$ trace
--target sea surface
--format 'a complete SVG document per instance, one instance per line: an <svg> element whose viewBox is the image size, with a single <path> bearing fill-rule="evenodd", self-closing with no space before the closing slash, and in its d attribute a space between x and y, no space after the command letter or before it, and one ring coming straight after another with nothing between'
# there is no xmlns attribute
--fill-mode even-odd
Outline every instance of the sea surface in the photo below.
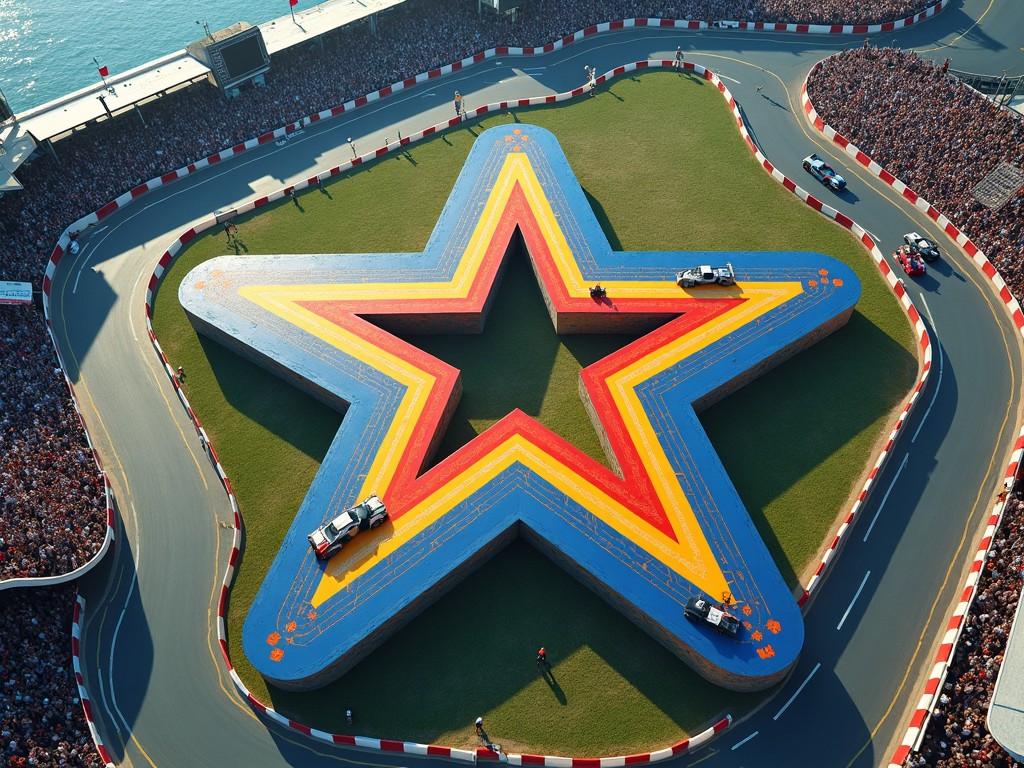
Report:
<svg viewBox="0 0 1024 768"><path fill-rule="evenodd" d="M0 0L0 88L16 113L99 81L93 57L115 74L181 48L204 35L203 28L195 23L206 21L213 31L242 20L257 24L289 13L288 0L84 0ZM297 11L315 4L312 0L300 0Z"/></svg>

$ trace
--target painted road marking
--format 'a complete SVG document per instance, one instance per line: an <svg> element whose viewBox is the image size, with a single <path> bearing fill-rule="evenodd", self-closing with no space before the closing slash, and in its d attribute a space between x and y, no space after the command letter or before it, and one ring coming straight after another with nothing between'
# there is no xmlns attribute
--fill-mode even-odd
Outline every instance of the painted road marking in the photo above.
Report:
<svg viewBox="0 0 1024 768"><path fill-rule="evenodd" d="M756 731L751 734L734 745L731 748L733 751L737 749L754 738L759 734L759 731Z"/></svg>
<svg viewBox="0 0 1024 768"><path fill-rule="evenodd" d="M926 298L922 293L921 298L924 305L933 333L935 337L933 347L935 348L938 358L938 374L936 386L929 404L920 421L918 426L913 434L911 442L915 442L917 437L930 413L938 395L942 380L944 363L942 349L941 345L937 342L937 329L929 306Z"/></svg>
<svg viewBox="0 0 1024 768"><path fill-rule="evenodd" d="M866 573L858 589L843 615L836 628L838 632L842 627L849 615L853 606L859 597L871 573L869 569Z"/></svg>
<svg viewBox="0 0 1024 768"><path fill-rule="evenodd" d="M867 541L874 526L895 484L907 463L909 458L909 452L904 457L886 492L881 501L863 539L863 543Z"/></svg>
<svg viewBox="0 0 1024 768"><path fill-rule="evenodd" d="M88 263L88 259L85 259L80 267L77 272L72 291L73 294L76 294L79 281L83 270ZM84 258L89 246L87 245L81 249L81 253L80 255Z"/></svg>
<svg viewBox="0 0 1024 768"><path fill-rule="evenodd" d="M741 82L733 78L724 75L720 73L716 73L720 79L727 80L741 86Z"/></svg>
<svg viewBox="0 0 1024 768"><path fill-rule="evenodd" d="M821 663L819 661L796 691L777 713L773 716L773 721L777 721L791 705L796 698L802 691L821 667Z"/></svg>

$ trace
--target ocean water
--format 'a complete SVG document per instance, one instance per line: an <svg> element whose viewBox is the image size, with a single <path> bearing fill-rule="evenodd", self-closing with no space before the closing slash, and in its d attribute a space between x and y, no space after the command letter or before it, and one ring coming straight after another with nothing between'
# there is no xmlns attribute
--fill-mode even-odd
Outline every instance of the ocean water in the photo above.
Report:
<svg viewBox="0 0 1024 768"><path fill-rule="evenodd" d="M196 21L207 21L213 31L242 20L257 24L289 13L288 0L81 0L0 0L0 87L14 111L19 112L94 83L99 79L93 57L115 74L181 48L205 34ZM312 0L300 0L297 11L315 4Z"/></svg>

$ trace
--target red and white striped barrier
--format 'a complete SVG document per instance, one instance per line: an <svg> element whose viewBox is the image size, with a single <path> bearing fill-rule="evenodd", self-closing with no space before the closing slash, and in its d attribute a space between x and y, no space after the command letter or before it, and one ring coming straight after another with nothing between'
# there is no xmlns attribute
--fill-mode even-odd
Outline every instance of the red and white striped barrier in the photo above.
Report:
<svg viewBox="0 0 1024 768"><path fill-rule="evenodd" d="M81 672L80 655L81 630L85 608L85 599L80 595L76 595L73 617L71 637L72 663L79 696L89 731L98 753L102 760L105 768L114 768L114 763L96 728L93 716L91 702L86 689L83 676Z"/></svg>
<svg viewBox="0 0 1024 768"><path fill-rule="evenodd" d="M820 583L828 566L832 562L870 491L874 480L890 456L894 443L927 382L932 364L932 342L919 312L907 293L902 280L896 276L867 230L844 214L811 195L779 171L760 151L748 133L734 98L717 76L711 76L712 80L727 99L742 136L765 170L808 205L854 234L869 253L909 318L921 352L918 380L906 401L863 487L840 526L798 601L804 607Z"/></svg>
<svg viewBox="0 0 1024 768"><path fill-rule="evenodd" d="M842 149L860 165L887 184L941 227L946 235L962 248L992 285L1019 332L1024 334L1024 313L1002 277L977 245L932 204L883 167L823 120L814 107L807 92L807 82L820 67L820 61L804 81L801 91L801 100L805 115L815 128ZM976 592L976 585L987 558L990 546L1001 520L1004 503L1001 499L994 505L959 599L949 620L934 660L933 666L900 745L890 759L889 768L899 768L918 745L945 680L963 625L963 619L972 605ZM1021 426L1006 472L1003 487L1008 493L1014 487L1024 451L1024 426Z"/></svg>
<svg viewBox="0 0 1024 768"><path fill-rule="evenodd" d="M1000 493L1000 498L994 506L980 540L957 603L949 619L934 658L933 665L900 744L895 750L888 763L888 768L901 768L924 734L936 701L940 695L964 624L964 618L970 610L977 593L977 585L985 565L991 545L1001 522L1005 495ZM1017 472L1024 454L1024 426L1019 433L1005 476L1003 486L1007 493L1013 490L1016 483Z"/></svg>
<svg viewBox="0 0 1024 768"><path fill-rule="evenodd" d="M943 10L946 0L939 1L910 16L898 20L873 24L800 24L775 22L721 21L714 25L720 28L729 28L752 31L764 31L821 34L867 35L890 32L908 27L930 18Z"/></svg>
<svg viewBox="0 0 1024 768"><path fill-rule="evenodd" d="M147 331L164 369L201 439L207 445L229 499L234 517L234 534L229 563L222 584L217 613L217 632L224 663L237 688L256 710L283 726L324 742L376 749L449 757L456 760L505 759L512 764L583 768L657 762L697 748L731 725L733 719L728 715L700 734L657 751L638 755L598 758L580 758L528 755L498 755L485 749L470 751L445 747L327 733L285 717L254 697L234 670L226 641L226 607L235 567L240 554L241 517L232 487L205 430L183 391L171 363L163 351L151 323L153 298L160 280L183 247L220 221L261 207L418 141L482 115L514 108L537 106L567 101L587 93L590 89L584 86L565 93L487 104L470 111L465 118L455 118L427 128L289 186L202 220L178 236L162 255L148 283L145 307ZM747 130L737 103L728 89L714 72L687 61L683 68L713 83L727 101L742 137L762 166L775 179L811 207L856 234L872 256L912 321L922 352L923 363L920 377L889 440L888 450L905 417L924 385L931 365L931 342L921 319L898 279L892 273L872 239L860 225L808 193L778 171L760 151ZM646 60L619 66L595 79L598 86L617 76L643 69L674 68L673 60ZM859 500L843 525L848 525L859 506Z"/></svg>
<svg viewBox="0 0 1024 768"><path fill-rule="evenodd" d="M544 45L523 47L497 46L441 67L429 70L330 108L305 117L237 144L137 185L95 211L80 218L64 231L53 250L44 277L44 305L49 297L49 288L56 266L67 250L70 232L80 231L101 221L148 192L281 138L287 137L315 123L347 113L427 81L460 71L478 63L500 56L537 56L560 50L571 44L598 34L638 28L701 31L713 26L742 30L834 34L871 34L902 29L934 16L942 10L947 0L939 0L916 14L894 21L870 25L833 24L826 25L739 21L720 21L710 25L705 21L647 17L623 19L592 25Z"/></svg>

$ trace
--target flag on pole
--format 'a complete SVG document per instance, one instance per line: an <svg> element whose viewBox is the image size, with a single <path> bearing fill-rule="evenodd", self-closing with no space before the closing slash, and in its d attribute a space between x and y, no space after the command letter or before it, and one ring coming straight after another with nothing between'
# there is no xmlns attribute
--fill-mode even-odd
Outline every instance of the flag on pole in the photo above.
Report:
<svg viewBox="0 0 1024 768"><path fill-rule="evenodd" d="M106 78L109 74L109 70L107 66L103 65L104 66L99 66L98 71L101 78Z"/></svg>
<svg viewBox="0 0 1024 768"><path fill-rule="evenodd" d="M296 6L298 4L298 0L289 0L289 5L292 7Z"/></svg>

